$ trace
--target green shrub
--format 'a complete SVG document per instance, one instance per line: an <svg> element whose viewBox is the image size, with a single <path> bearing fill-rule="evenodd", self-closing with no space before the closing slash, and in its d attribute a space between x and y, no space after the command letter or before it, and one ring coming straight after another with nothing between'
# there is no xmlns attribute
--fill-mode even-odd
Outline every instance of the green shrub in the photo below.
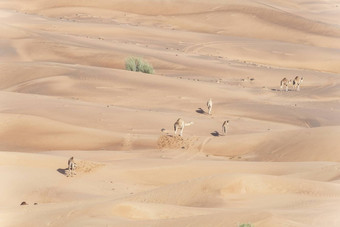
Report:
<svg viewBox="0 0 340 227"><path fill-rule="evenodd" d="M144 60L144 59L137 57L128 57L125 62L125 66L126 70L138 72L149 73L147 74L152 74L154 73L154 69L153 69L152 65L145 61Z"/></svg>
<svg viewBox="0 0 340 227"><path fill-rule="evenodd" d="M136 61L134 57L130 57L126 59L125 62L125 69L131 71L136 71Z"/></svg>
<svg viewBox="0 0 340 227"><path fill-rule="evenodd" d="M252 224L240 224L239 227L253 227Z"/></svg>

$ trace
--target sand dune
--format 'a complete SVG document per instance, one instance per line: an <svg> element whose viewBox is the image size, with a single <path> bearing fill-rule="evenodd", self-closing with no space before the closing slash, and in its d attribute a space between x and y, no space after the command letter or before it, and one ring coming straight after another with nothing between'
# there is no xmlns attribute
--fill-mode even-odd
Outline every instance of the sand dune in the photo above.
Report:
<svg viewBox="0 0 340 227"><path fill-rule="evenodd" d="M224 161L219 159L199 158L195 161L179 159L175 162L170 159L157 158L159 152L153 152L151 157L144 156L144 162L140 162L140 158L127 158L114 161L112 165L100 165L86 161L83 165L88 166L88 171L80 171L78 176L72 178L66 178L60 169L65 166L64 158L60 156L37 154L22 154L19 161L16 153L6 153L2 154L2 163L12 167L16 166L21 168L5 174L9 176L14 176L22 171L19 178L14 179L3 195L10 195L4 202L10 204L12 212L21 213L29 210L30 214L15 220L9 219L14 225L20 225L33 220L38 224L43 225L52 224L57 226L62 224L71 225L82 223L96 223L100 225L108 222L125 226L142 224L147 225L161 225L170 226L174 224L196 223L200 226L215 225L222 222L226 225L234 225L243 221L250 221L256 225L279 222L283 225L292 222L298 227L308 223L314 225L318 224L323 215L311 216L317 208L325 211L326 220L336 221L335 211L339 198L339 185L330 179L321 179L320 174L327 175L333 170L339 175L339 164L318 162L314 163L275 163ZM36 173L39 169L40 177L33 181L25 177ZM17 206L23 199L30 204L25 207ZM293 215L300 210L304 210L304 215ZM86 155L98 156L97 150ZM62 215L63 219L55 219L55 214ZM95 217L88 220L83 219L88 215ZM314 179L316 170L319 173L318 179ZM34 201L39 204L33 206Z"/></svg>
<svg viewBox="0 0 340 227"><path fill-rule="evenodd" d="M250 138L248 134L240 136L231 136L227 139L221 138L223 139L210 140L205 146L205 151L212 154L226 156L232 158L243 158L251 160L284 161L338 161L340 157L336 151L339 150L339 144L336 138L339 138L340 132L339 127L316 127L318 128L296 130L272 133L259 133L254 135ZM323 150L322 154L320 154L320 150Z"/></svg>
<svg viewBox="0 0 340 227"><path fill-rule="evenodd" d="M146 2L141 0L125 1L120 0L74 1L11 0L0 2L0 193L0 226L238 226L243 223L249 223L253 226L339 226L340 196L340 144L338 140L340 133L339 25L340 2L286 1L172 1L154 0ZM125 61L128 56L140 56L152 64L155 70L154 75L125 71ZM296 76L305 77L298 92L291 85L288 92L280 91L280 81L284 76L291 80ZM173 124L179 117L195 124L185 127L183 137L173 136ZM67 161L73 155L78 166L75 177L67 177ZM212 115L207 114L206 102L211 97L213 101ZM227 135L223 135L221 125L225 120L229 120Z"/></svg>

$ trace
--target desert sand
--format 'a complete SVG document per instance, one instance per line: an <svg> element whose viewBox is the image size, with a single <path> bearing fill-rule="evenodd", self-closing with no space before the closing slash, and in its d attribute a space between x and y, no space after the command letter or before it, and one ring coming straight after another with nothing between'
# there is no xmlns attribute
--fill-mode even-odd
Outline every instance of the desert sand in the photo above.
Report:
<svg viewBox="0 0 340 227"><path fill-rule="evenodd" d="M248 223L254 227L279 226L305 227L340 226L340 1L274 0L187 1L173 0L113 0L83 1L5 0L0 3L0 226L226 226L236 227ZM125 71L125 59L131 56L140 56L153 65L155 74ZM284 76L291 80L296 76L305 78L298 92L291 85L288 92L280 91L280 81ZM194 124L185 128L183 138L173 135L173 124L179 117ZM73 155L78 167L74 177L67 177L67 161ZM230 120L227 135L221 135L221 125L226 120ZM213 101L212 115L208 115L206 103L210 97ZM20 205L24 200L28 205Z"/></svg>

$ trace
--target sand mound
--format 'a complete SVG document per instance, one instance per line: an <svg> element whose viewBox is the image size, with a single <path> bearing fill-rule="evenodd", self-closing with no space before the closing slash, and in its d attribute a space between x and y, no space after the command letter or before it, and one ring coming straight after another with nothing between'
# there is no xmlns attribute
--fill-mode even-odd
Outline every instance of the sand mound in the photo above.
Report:
<svg viewBox="0 0 340 227"><path fill-rule="evenodd" d="M237 157L243 158L247 160L252 160L261 161L265 160L270 161L336 161L340 160L340 154L334 151L340 150L340 144L337 142L340 135L340 129L337 125L332 127L320 127L295 130L287 130L283 132L275 132L257 133L244 135L230 136L222 139L218 138L208 141L204 148L204 152L211 154L234 158Z"/></svg>
<svg viewBox="0 0 340 227"><path fill-rule="evenodd" d="M1 142L1 149L6 150L20 150L39 151L53 149L65 150L70 149L91 149L108 146L110 144L115 143L110 133L106 131L97 130L75 126L52 120L36 116L24 115L1 114L0 117L3 121L3 126L0 130L1 136L0 140ZM117 145L119 140L117 137L116 141Z"/></svg>
<svg viewBox="0 0 340 227"><path fill-rule="evenodd" d="M165 204L149 203L127 202L121 202L123 203L116 204L110 207L112 214L118 216L131 219L148 220L156 220L174 218L189 217L193 215L203 215L211 212L200 209L190 208L179 206L169 205Z"/></svg>
<svg viewBox="0 0 340 227"><path fill-rule="evenodd" d="M157 144L159 149L188 149L192 147L193 147L194 138L184 138L180 136L176 135L160 135L159 140L158 138Z"/></svg>
<svg viewBox="0 0 340 227"><path fill-rule="evenodd" d="M76 162L77 166L76 170L77 174L88 173L95 171L98 168L104 166L104 164L98 163L87 161L81 160Z"/></svg>
<svg viewBox="0 0 340 227"><path fill-rule="evenodd" d="M316 182L308 180L297 179L288 177L277 178L276 176L259 175L245 174L226 174L199 178L160 188L156 190L135 196L132 200L142 202L153 203L172 204L182 206L205 207L214 207L229 206L230 199L237 197L251 197L258 198L262 195L294 195L311 196L319 198L325 197L328 198L336 198L340 199L340 185L326 182ZM287 206L287 201L280 201L276 206ZM258 204L259 207L274 206L269 202L265 204ZM289 201L289 203L294 203L294 201Z"/></svg>

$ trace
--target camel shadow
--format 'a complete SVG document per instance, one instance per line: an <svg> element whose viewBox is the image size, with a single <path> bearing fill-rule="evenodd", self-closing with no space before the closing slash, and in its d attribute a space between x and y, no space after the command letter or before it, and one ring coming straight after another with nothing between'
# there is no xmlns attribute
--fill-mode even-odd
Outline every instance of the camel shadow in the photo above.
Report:
<svg viewBox="0 0 340 227"><path fill-rule="evenodd" d="M281 92L285 92L294 91L296 91L292 89L288 89L287 91L284 89L280 90L282 89L278 89L272 88L271 91Z"/></svg>
<svg viewBox="0 0 340 227"><path fill-rule="evenodd" d="M65 172L69 169L68 168L62 169L63 168L58 168L57 171L62 174L65 175L67 175L67 172Z"/></svg>
<svg viewBox="0 0 340 227"><path fill-rule="evenodd" d="M210 134L216 137L220 136L220 133L216 131L215 131Z"/></svg>
<svg viewBox="0 0 340 227"><path fill-rule="evenodd" d="M196 111L197 113L202 114L207 114L202 108L198 108Z"/></svg>

